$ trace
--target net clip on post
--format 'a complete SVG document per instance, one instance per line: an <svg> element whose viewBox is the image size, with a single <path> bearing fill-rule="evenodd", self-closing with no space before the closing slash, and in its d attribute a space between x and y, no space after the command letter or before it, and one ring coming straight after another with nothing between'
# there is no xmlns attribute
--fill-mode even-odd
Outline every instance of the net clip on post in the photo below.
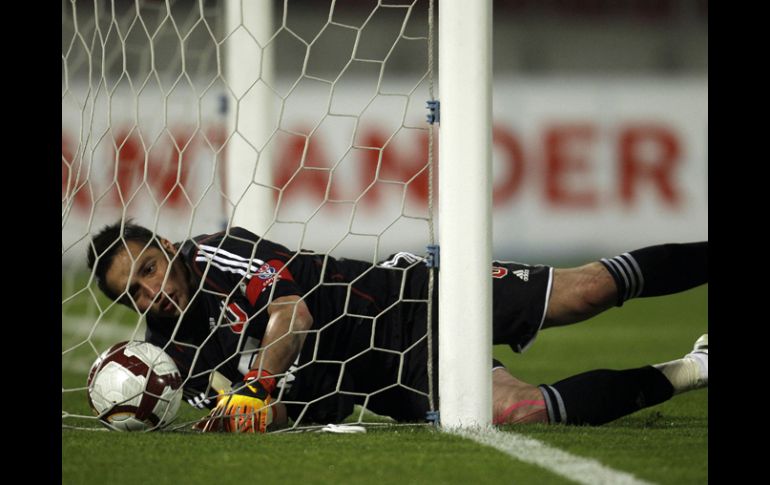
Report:
<svg viewBox="0 0 770 485"><path fill-rule="evenodd" d="M437 244L427 245L427 256L425 260L426 266L430 268L439 268L440 264L440 245Z"/></svg>
<svg viewBox="0 0 770 485"><path fill-rule="evenodd" d="M441 425L440 424L440 412L437 410L432 410L434 411L430 411L426 412L426 421L430 423L435 426Z"/></svg>
<svg viewBox="0 0 770 485"><path fill-rule="evenodd" d="M429 112L426 117L429 124L440 123L440 101L436 100L427 100L427 108Z"/></svg>

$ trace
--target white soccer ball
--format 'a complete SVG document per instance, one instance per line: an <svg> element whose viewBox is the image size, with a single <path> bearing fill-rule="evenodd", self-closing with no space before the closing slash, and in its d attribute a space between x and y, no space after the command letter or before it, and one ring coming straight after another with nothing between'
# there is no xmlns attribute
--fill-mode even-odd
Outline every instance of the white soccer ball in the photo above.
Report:
<svg viewBox="0 0 770 485"><path fill-rule="evenodd" d="M91 367L88 378L88 392L89 404L102 423L110 429L120 431L142 431L159 429L169 424L177 414L182 396L181 386L182 382L181 374L173 360L161 348L146 342L133 341L117 343L99 356Z"/></svg>

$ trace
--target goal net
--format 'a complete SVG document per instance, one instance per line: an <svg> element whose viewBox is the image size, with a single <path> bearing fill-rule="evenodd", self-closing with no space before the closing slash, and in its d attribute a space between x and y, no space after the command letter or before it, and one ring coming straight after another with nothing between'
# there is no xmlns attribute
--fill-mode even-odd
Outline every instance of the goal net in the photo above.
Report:
<svg viewBox="0 0 770 485"><path fill-rule="evenodd" d="M86 254L93 250L90 239L106 225L132 221L175 243L241 226L260 236L255 248L273 241L295 254L315 252L337 258L353 258L367 263L374 271L392 254L403 252L401 268L424 265L425 247L433 242L431 163L432 129L426 122L426 102L432 98L431 7L428 0L236 2L221 0L71 0L62 2L62 420L65 427L102 428L88 406L87 371L98 355L121 340L145 340L146 316L131 298L117 304L100 292L94 273L86 268ZM365 392L349 392L341 385L348 360L338 360L336 393L347 393L357 406L346 421L356 423L389 420L371 414L372 397L398 387L433 405L432 387L416 389L396 377ZM209 322L212 337L225 326L241 335L237 351L227 357L246 369L260 349L259 342L244 336L252 320L224 311ZM310 335L355 321L384 326L386 311L362 316L347 308L337 319L313 326ZM312 402L295 402L288 430L316 425L306 412ZM207 377L210 391L221 386L221 367L216 366L205 375L191 369L181 375L185 384ZM184 429L207 414L207 410L182 405L175 428ZM403 365L406 349L381 348L373 340L364 351L393 353L395 365ZM180 317L166 347L187 345ZM428 313L432 307L429 291L426 298L407 301ZM413 345L429 345L430 331L414 340ZM207 291L198 284L191 298L203 298ZM324 363L312 359L296 363L301 368ZM348 295L355 292L355 282L345 282ZM314 287L340 285L323 279ZM290 373L281 376L285 384L294 378ZM202 401L185 393L191 404ZM233 294L223 290L223 301Z"/></svg>

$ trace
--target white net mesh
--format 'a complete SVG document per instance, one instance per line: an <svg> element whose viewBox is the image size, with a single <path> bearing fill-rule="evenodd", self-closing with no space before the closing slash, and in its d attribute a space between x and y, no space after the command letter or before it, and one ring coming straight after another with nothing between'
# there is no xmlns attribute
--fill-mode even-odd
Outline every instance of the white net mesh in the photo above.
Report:
<svg viewBox="0 0 770 485"><path fill-rule="evenodd" d="M371 326L371 341L360 350L329 361L317 350L299 368L334 364L337 381L321 395L293 401L287 387L279 395L293 406L291 429L313 422L313 406L333 394L347 396L360 407L346 419L357 422L369 420L371 403L396 388L432 402L432 396L399 377L411 351L426 344L427 334L414 336L398 349L380 346L373 330L388 325L396 308L411 304L421 312L430 311L428 293L417 299L401 284L394 305L363 314L351 307L351 297L389 254L405 251L420 255L432 240L430 147L433 139L425 118L425 102L432 97L428 1L378 2L286 2L274 4L268 30L255 31L251 20L262 2L246 2L236 7L237 19L228 21L222 1L74 1L62 3L62 393L64 426L100 427L87 405L86 373L97 355L120 340L146 340L146 317L132 297L129 284L117 291L125 306L104 297L85 262L91 239L107 224L131 220L176 243L242 225L259 235L254 241L241 235L234 241L251 245L243 253L254 264L271 240L287 249L286 265L294 264L311 249L334 258L355 258L368 264L351 279L336 283L323 277L303 285L305 302L340 286L345 294L342 313L325 322L316 315L310 341L322 341L321 334L363 324ZM203 371L195 365L208 354L202 348L226 327L239 338L226 357L242 373L260 351L258 333L249 336L244 328L257 327L267 308L258 299L249 310L238 333L227 309L239 287L261 274L257 264L229 287L214 291L198 280L192 289L192 299L219 298L223 308L206 316L207 337L194 344L183 334L192 312L184 312L164 341L166 350L179 347L193 351L185 377L187 399L196 400L192 382L226 375L229 364L219 363ZM391 354L397 371L392 381L347 388L343 374L362 371L362 355ZM235 79L226 54L235 50L254 77ZM206 411L184 406L178 421L182 430ZM416 268L424 263L401 256L401 267ZM260 214L253 226L240 222L246 213ZM202 264L207 275L216 271L211 257ZM323 271L332 266L331 259L321 258ZM199 254L205 252L199 240L192 245ZM214 250L224 250L229 243L218 241Z"/></svg>

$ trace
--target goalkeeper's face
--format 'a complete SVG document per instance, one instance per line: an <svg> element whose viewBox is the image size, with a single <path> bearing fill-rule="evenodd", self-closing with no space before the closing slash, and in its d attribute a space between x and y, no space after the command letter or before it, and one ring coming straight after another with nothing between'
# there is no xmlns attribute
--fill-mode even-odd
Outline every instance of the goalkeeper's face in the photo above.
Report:
<svg viewBox="0 0 770 485"><path fill-rule="evenodd" d="M105 283L115 294L122 295L118 301L141 313L147 312L152 315L162 317L177 317L189 304L190 286L184 265L179 259L173 259L176 250L171 242L161 239L164 250L154 246L145 248L144 244L134 241L127 241L126 247L118 251L105 275Z"/></svg>

